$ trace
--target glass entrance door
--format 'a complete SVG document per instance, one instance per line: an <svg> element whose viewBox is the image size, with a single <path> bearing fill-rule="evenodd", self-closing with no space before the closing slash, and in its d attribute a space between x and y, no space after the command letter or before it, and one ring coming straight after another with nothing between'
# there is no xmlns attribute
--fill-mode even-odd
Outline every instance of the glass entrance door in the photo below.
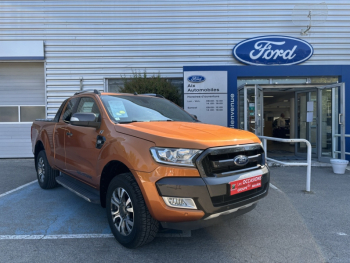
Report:
<svg viewBox="0 0 350 263"><path fill-rule="evenodd" d="M317 108L318 94L316 89L306 91L296 92L296 134L296 138L306 139L311 143L312 147L312 152L313 158L317 156L318 139L317 138L317 120L318 114ZM307 147L305 143L296 143L296 155L306 155L307 151Z"/></svg>
<svg viewBox="0 0 350 263"><path fill-rule="evenodd" d="M259 85L255 85L255 90L254 88L255 94L255 134L259 136L262 136L263 134L263 128L264 124L263 115L263 90Z"/></svg>
<svg viewBox="0 0 350 263"><path fill-rule="evenodd" d="M239 102L239 128L252 132L259 136L263 134L263 128L264 124L263 117L263 90L258 84L253 86L240 86L238 90Z"/></svg>
<svg viewBox="0 0 350 263"><path fill-rule="evenodd" d="M341 151L341 158L345 159L345 83L340 83L338 84L329 85L318 88L318 98L319 96L318 110L320 118L319 117L318 124L319 127L318 132L319 142L318 153L318 157L319 161L324 162L329 162L330 158L337 158L338 156L334 155L334 151ZM333 141L333 139L336 134L340 135L339 139Z"/></svg>
<svg viewBox="0 0 350 263"><path fill-rule="evenodd" d="M301 90L295 92L294 115L293 125L294 127L294 138L303 138L309 141L312 146L312 156L322 162L329 162L330 158L340 158L345 159L345 83L340 83L324 86L308 88L308 89L297 87L294 90ZM252 132L258 135L263 135L263 131L264 121L263 117L264 113L263 102L263 88L258 85L243 85L238 88L238 95L239 99L238 103L239 128ZM305 143L295 143L295 154L306 156L307 148ZM340 156L334 153L336 151L341 152Z"/></svg>
<svg viewBox="0 0 350 263"><path fill-rule="evenodd" d="M341 151L341 158L345 158L345 84L343 83L329 85L306 91L296 92L296 122L297 124L295 129L296 138L302 138L308 140L312 146L312 157L317 159L321 162L329 162L330 158L336 157L338 156L334 156L334 151ZM295 151L296 155L306 155L307 148L305 143L296 143ZM337 140L332 140L336 134L340 135Z"/></svg>

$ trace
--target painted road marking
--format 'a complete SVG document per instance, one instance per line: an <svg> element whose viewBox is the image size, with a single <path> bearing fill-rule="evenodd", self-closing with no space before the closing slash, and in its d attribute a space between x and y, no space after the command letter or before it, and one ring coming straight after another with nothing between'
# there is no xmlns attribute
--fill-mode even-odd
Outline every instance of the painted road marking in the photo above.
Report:
<svg viewBox="0 0 350 263"><path fill-rule="evenodd" d="M69 234L63 235L65 234L61 235L0 235L0 240L22 240L26 239L28 240L47 239L71 239L75 238L79 239L84 238L114 238L113 234Z"/></svg>
<svg viewBox="0 0 350 263"><path fill-rule="evenodd" d="M114 238L113 234L63 234L61 235L0 235L0 240L41 240L60 239L82 239L103 238ZM178 231L177 233L173 232L166 233L159 233L158 232L157 237L191 237L191 231Z"/></svg>
<svg viewBox="0 0 350 263"><path fill-rule="evenodd" d="M270 187L275 190L282 193L282 191L271 183L270 182Z"/></svg>
<svg viewBox="0 0 350 263"><path fill-rule="evenodd" d="M17 191L36 182L38 181L36 180L33 181L18 187L14 189L9 191L2 194L0 194L0 198L7 195Z"/></svg>
<svg viewBox="0 0 350 263"><path fill-rule="evenodd" d="M342 232L338 232L337 234L341 236L347 236L347 234Z"/></svg>

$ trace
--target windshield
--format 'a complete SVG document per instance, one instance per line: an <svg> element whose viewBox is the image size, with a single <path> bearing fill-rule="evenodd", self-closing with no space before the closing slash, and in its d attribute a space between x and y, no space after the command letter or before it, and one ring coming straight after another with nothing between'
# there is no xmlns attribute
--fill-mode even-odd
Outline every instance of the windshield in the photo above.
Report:
<svg viewBox="0 0 350 263"><path fill-rule="evenodd" d="M193 122L197 122L194 118L175 104L167 100L166 99L148 96L128 95L102 95L101 98L104 105L108 113L112 120L119 123L141 122L158 121L172 121Z"/></svg>

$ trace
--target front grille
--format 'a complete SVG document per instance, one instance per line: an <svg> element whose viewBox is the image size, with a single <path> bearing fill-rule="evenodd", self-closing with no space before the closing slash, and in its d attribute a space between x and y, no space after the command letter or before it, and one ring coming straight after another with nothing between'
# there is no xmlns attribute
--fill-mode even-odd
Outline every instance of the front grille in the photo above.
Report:
<svg viewBox="0 0 350 263"><path fill-rule="evenodd" d="M239 194L233 195L227 195L227 194L219 196L213 197L211 197L212 202L215 207L232 204L235 203L245 200L260 194L266 191L268 186L267 177L265 173L262 177L262 186L259 188L253 189ZM230 192L229 185L228 186L228 193Z"/></svg>
<svg viewBox="0 0 350 263"><path fill-rule="evenodd" d="M225 147L211 148L207 150L198 158L196 162L202 177L221 177L228 176L241 171L257 169L264 165L265 160L264 156L264 152L262 148L259 144L248 144L248 145ZM240 166L234 162L234 158L240 155L248 156L249 161L246 165Z"/></svg>

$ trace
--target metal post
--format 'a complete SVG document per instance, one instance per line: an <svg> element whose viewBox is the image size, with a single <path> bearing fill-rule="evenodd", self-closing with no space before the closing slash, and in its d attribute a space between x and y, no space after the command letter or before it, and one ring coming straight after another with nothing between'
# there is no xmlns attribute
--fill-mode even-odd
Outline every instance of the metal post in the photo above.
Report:
<svg viewBox="0 0 350 263"><path fill-rule="evenodd" d="M307 166L306 190L306 192L310 192L311 190L311 159L312 147L310 143L310 142L305 139L283 139L264 136L258 136L261 141L262 141L264 149L265 155L266 160L267 160L287 166ZM267 140L277 141L282 142L287 142L291 143L302 142L306 143L307 147L307 162L305 163L300 163L284 162L270 158L267 157Z"/></svg>
<svg viewBox="0 0 350 263"><path fill-rule="evenodd" d="M265 160L267 157L267 141L264 137L263 142L263 146L265 154Z"/></svg>
<svg viewBox="0 0 350 263"><path fill-rule="evenodd" d="M312 191L310 190L311 188L311 155L312 149L311 145L307 140L306 145L307 143L307 174L306 187L306 191L308 192Z"/></svg>

